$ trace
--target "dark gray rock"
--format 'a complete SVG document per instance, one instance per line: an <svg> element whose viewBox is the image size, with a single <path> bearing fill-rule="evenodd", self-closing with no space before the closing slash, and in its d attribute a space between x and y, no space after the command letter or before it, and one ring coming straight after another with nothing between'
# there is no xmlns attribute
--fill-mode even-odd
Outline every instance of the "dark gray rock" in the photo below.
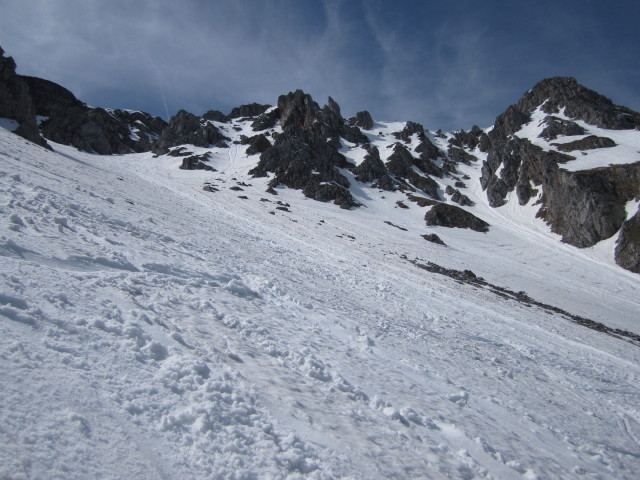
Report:
<svg viewBox="0 0 640 480"><path fill-rule="evenodd" d="M462 163L470 166L473 162L477 161L477 157L469 153L462 148L450 144L447 152L451 160L457 163Z"/></svg>
<svg viewBox="0 0 640 480"><path fill-rule="evenodd" d="M599 137L594 135L590 135L582 139L566 143L552 143L551 145L555 146L559 150L565 152L569 152L577 150L584 150L615 147L616 143L612 139L605 137Z"/></svg>
<svg viewBox="0 0 640 480"><path fill-rule="evenodd" d="M229 117L221 112L217 110L209 110L202 115L202 118L206 120L216 121L221 123L225 123L229 122Z"/></svg>
<svg viewBox="0 0 640 480"><path fill-rule="evenodd" d="M143 112L115 110L88 107L65 88L53 82L35 77L22 77L29 87L37 114L48 118L39 125L43 136L54 142L73 146L81 150L101 154L118 154L149 151L167 123L162 119Z"/></svg>
<svg viewBox="0 0 640 480"><path fill-rule="evenodd" d="M421 143L416 147L415 151L420 154L420 157L426 160L435 160L441 157L445 157L444 153L440 150L429 139L426 135L420 135Z"/></svg>
<svg viewBox="0 0 640 480"><path fill-rule="evenodd" d="M378 147L368 147L368 155L365 155L364 160L356 167L352 171L356 177L356 180L360 182L371 182L375 180L380 179L387 173L387 170L380 158Z"/></svg>
<svg viewBox="0 0 640 480"><path fill-rule="evenodd" d="M357 205L349 191L349 181L339 172L339 168L349 168L353 167L339 151L341 147L340 138L356 143L368 143L368 138L357 127L348 125L341 115L339 105L330 97L328 103L323 109L307 94L300 90L279 97L277 107L280 122L283 132L275 138L274 146L263 152L257 166L248 173L257 176L264 176L274 172L274 177L270 182L270 189L280 184L300 190L307 196L320 201L332 201L344 208L350 208Z"/></svg>
<svg viewBox="0 0 640 480"><path fill-rule="evenodd" d="M48 119L41 124L42 133L47 138L58 143L74 146L80 150L106 155L150 151L166 123L161 119L142 112L137 112L85 107L85 105L53 110Z"/></svg>
<svg viewBox="0 0 640 480"><path fill-rule="evenodd" d="M573 172L551 167L543 184L542 207L537 214L548 222L554 232L562 235L562 240L577 247L589 247L602 240L613 236L621 227L626 217L625 204L635 197L640 197L640 162L633 164L577 172Z"/></svg>
<svg viewBox="0 0 640 480"><path fill-rule="evenodd" d="M280 109L276 108L262 114L252 123L252 127L253 131L261 131L275 127L275 126L280 118Z"/></svg>
<svg viewBox="0 0 640 480"><path fill-rule="evenodd" d="M387 169L398 181L395 188L404 189L403 186L409 187L409 189L420 189L432 198L439 199L439 187L436 181L427 176L421 175L413 169L413 165L427 169L428 163L421 159L415 159L405 146L398 142L394 146L394 152L389 156L385 165Z"/></svg>
<svg viewBox="0 0 640 480"><path fill-rule="evenodd" d="M199 155L193 155L183 158L183 161L179 169L190 170L195 170L216 171L214 168L207 164L210 160L211 156L209 152Z"/></svg>
<svg viewBox="0 0 640 480"><path fill-rule="evenodd" d="M255 117L262 114L272 106L268 105L263 105L256 103L252 103L250 104L242 105L238 107L233 108L227 117L231 119L246 117Z"/></svg>
<svg viewBox="0 0 640 480"><path fill-rule="evenodd" d="M246 151L247 155L254 155L259 153L263 153L267 150L272 147L271 142L267 139L265 135L260 134L250 138L249 142L249 146Z"/></svg>
<svg viewBox="0 0 640 480"><path fill-rule="evenodd" d="M417 133L422 137L426 136L425 135L424 127L421 124L410 121L408 121L402 131L392 133L396 138L408 143L411 141L411 136Z"/></svg>
<svg viewBox="0 0 640 480"><path fill-rule="evenodd" d="M453 133L453 137L449 139L449 144L457 147L461 149L466 149L473 150L480 144L480 140L484 133L477 125L474 125L470 131L460 130Z"/></svg>
<svg viewBox="0 0 640 480"><path fill-rule="evenodd" d="M441 226L451 228L462 228L469 229L480 232L487 232L489 229L489 224L467 211L457 206L443 203L436 203L425 215L425 220L428 226Z"/></svg>
<svg viewBox="0 0 640 480"><path fill-rule="evenodd" d="M478 148L481 152L486 153L491 147L491 141L489 137L486 133L483 133L480 137L479 141Z"/></svg>
<svg viewBox="0 0 640 480"><path fill-rule="evenodd" d="M367 110L358 112L357 113L353 123L358 127L366 130L370 130L374 127L374 122L369 112Z"/></svg>
<svg viewBox="0 0 640 480"><path fill-rule="evenodd" d="M45 148L51 149L44 138L40 135L36 119L36 110L28 85L21 76L16 74L16 65L12 57L4 57L4 51L0 46L0 117L14 120L18 123L18 127L14 132L24 138Z"/></svg>
<svg viewBox="0 0 640 480"><path fill-rule="evenodd" d="M384 174L378 181L372 184L372 187L375 188L386 191L395 191L398 186L398 182L392 178L389 174Z"/></svg>
<svg viewBox="0 0 640 480"><path fill-rule="evenodd" d="M615 253L615 260L618 265L626 269L636 273L640 273L640 207L637 212L631 218L624 222L620 230Z"/></svg>
<svg viewBox="0 0 640 480"><path fill-rule="evenodd" d="M576 123L572 121L563 119L550 115L545 118L545 124L547 125L538 136L547 140L554 140L559 136L567 136L582 135L586 133L585 129L580 126Z"/></svg>
<svg viewBox="0 0 640 480"><path fill-rule="evenodd" d="M613 104L611 100L577 83L576 79L569 77L554 77L540 81L519 100L517 107L520 111L531 112L542 105L544 113L553 114L558 113L563 109L566 116L572 118L582 120L589 124L608 129L633 129L640 125L640 113L634 111L624 107Z"/></svg>
<svg viewBox="0 0 640 480"><path fill-rule="evenodd" d="M446 246L446 245L439 236L433 233L431 234L425 234L421 237L430 242L441 245Z"/></svg>
<svg viewBox="0 0 640 480"><path fill-rule="evenodd" d="M296 127L303 131L310 129L316 120L316 115L320 110L319 105L314 101L310 95L306 94L301 90L297 90L294 92L290 92L286 95L281 95L278 99L278 109L280 112L280 124L283 129L290 127Z"/></svg>
<svg viewBox="0 0 640 480"><path fill-rule="evenodd" d="M342 118L341 112L340 108L338 104L333 98L329 96L328 98L327 107L336 117L341 118Z"/></svg>
<svg viewBox="0 0 640 480"><path fill-rule="evenodd" d="M79 100L67 89L51 81L35 77L25 76L20 76L27 84L29 88L30 94L33 100L37 115L49 117L59 112L61 113L72 107L85 107L84 103Z"/></svg>
<svg viewBox="0 0 640 480"><path fill-rule="evenodd" d="M298 110L298 118L290 118L290 123L282 134L277 137L273 146L261 154L259 164L248 173L254 176L266 176L270 171L276 175L270 182L271 188L281 184L291 188L302 190L305 195L320 201L332 200L343 208L349 208L357 205L350 194L348 180L339 172L338 168L348 168L350 165L344 156L318 132L310 127L307 131L303 130L296 126L302 123L299 119L307 114L302 110Z"/></svg>
<svg viewBox="0 0 640 480"><path fill-rule="evenodd" d="M389 156L385 165L389 172L400 178L406 178L412 174L410 173L415 173L412 167L413 167L414 158L406 147L400 143L395 143L393 153Z"/></svg>
<svg viewBox="0 0 640 480"><path fill-rule="evenodd" d="M450 186L446 186L445 193L450 196L451 200L452 201L462 206L472 206L475 204L467 196L463 194L458 190Z"/></svg>
<svg viewBox="0 0 640 480"><path fill-rule="evenodd" d="M169 123L163 130L160 136L153 146L153 152L157 154L164 154L168 152L170 147L187 144L202 147L216 146L225 147L230 139L223 135L219 129L212 123L183 110L180 110L175 116L171 118Z"/></svg>

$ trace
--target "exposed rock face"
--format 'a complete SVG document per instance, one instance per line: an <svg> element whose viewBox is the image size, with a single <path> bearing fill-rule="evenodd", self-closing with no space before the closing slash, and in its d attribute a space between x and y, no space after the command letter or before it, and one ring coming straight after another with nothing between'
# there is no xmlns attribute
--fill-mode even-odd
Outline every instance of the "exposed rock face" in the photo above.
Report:
<svg viewBox="0 0 640 480"><path fill-rule="evenodd" d="M263 105L256 103L249 104L243 105L233 108L227 117L230 119L246 117L255 117L264 113L267 109L271 107L270 105Z"/></svg>
<svg viewBox="0 0 640 480"><path fill-rule="evenodd" d="M515 190L520 204L527 204L535 194L542 193L538 202L541 206L538 213L564 241L578 247L588 247L617 233L625 219L625 203L640 196L640 163L614 166L585 171L573 172L562 169L562 164L576 157L553 151L545 151L526 140L513 135L531 120L531 114L539 107L548 115L545 119L546 126L540 136L548 140L556 139L560 136L582 135L586 132L578 123L555 116L561 111L568 117L607 129L630 129L640 126L640 114L614 104L608 99L578 84L574 79L558 77L541 81L516 104L511 106L497 118L493 129L488 136L487 160L483 163L481 185L486 191L490 205L496 207L503 205L508 192ZM569 151L612 147L616 144L609 138L590 136L573 142L553 144L560 150ZM633 235L625 235L625 247L619 247L616 252L632 252ZM631 265L634 261L618 260L620 264ZM625 253L625 258L634 257Z"/></svg>
<svg viewBox="0 0 640 480"><path fill-rule="evenodd" d="M574 122L553 116L547 116L545 120L547 127L541 132L540 137L549 140L554 140L559 136L567 136L582 135L586 133L585 129Z"/></svg>
<svg viewBox="0 0 640 480"><path fill-rule="evenodd" d="M416 159L405 146L398 142L394 147L394 152L389 156L385 165L388 170L396 180L395 187L401 189L408 188L413 191L418 188L435 199L440 199L438 183L429 176L419 174L413 167L415 166L427 169L430 162L426 161L422 158Z"/></svg>
<svg viewBox="0 0 640 480"><path fill-rule="evenodd" d="M190 170L196 170L215 171L215 169L206 163L210 160L211 156L208 152L201 155L191 155L184 158L182 163L179 169Z"/></svg>
<svg viewBox="0 0 640 480"><path fill-rule="evenodd" d="M64 111L72 107L81 107L85 105L75 97L72 92L61 86L51 81L35 77L25 76L21 77L27 84L36 109L36 115L50 117L55 111Z"/></svg>
<svg viewBox="0 0 640 480"><path fill-rule="evenodd" d="M577 83L574 78L566 77L554 77L541 81L522 97L515 107L523 112L532 112L541 104L544 112L550 114L558 113L564 108L565 115L571 118L582 120L589 124L608 129L633 129L640 124L640 114L625 107L614 105L611 100Z"/></svg>
<svg viewBox="0 0 640 480"><path fill-rule="evenodd" d="M338 104L330 98L327 105L322 108L307 94L300 90L279 97L277 109L283 133L277 136L274 145L263 153L257 166L248 173L257 176L266 176L270 171L276 175L270 182L271 189L281 183L288 187L302 190L305 195L320 201L332 201L344 208L349 208L357 205L348 189L350 185L346 177L339 172L340 168L348 168L352 166L340 152L340 136L351 142L368 142L368 138L356 127L347 125L345 119L341 116Z"/></svg>
<svg viewBox="0 0 640 480"><path fill-rule="evenodd" d="M252 127L253 131L260 131L272 128L275 126L280 118L280 112L278 108L269 111L262 114L252 123Z"/></svg>
<svg viewBox="0 0 640 480"><path fill-rule="evenodd" d="M356 126L366 130L372 129L374 125L374 122L369 112L365 110L366 111L361 111L356 114L355 118L350 119Z"/></svg>
<svg viewBox="0 0 640 480"><path fill-rule="evenodd" d="M332 200L343 208L349 208L357 205L348 190L349 182L337 169L349 167L346 158L321 136L306 132L295 126L289 126L284 133L278 136L273 147L263 153L257 166L248 173L257 176L267 176L268 172L272 172L276 175L270 182L271 188L281 184L291 188L302 190L304 195L320 201L327 201Z"/></svg>
<svg viewBox="0 0 640 480"><path fill-rule="evenodd" d="M467 211L457 206L443 203L436 203L425 215L425 220L428 226L441 226L451 228L465 228L480 232L487 232L489 229L489 224Z"/></svg>
<svg viewBox="0 0 640 480"><path fill-rule="evenodd" d="M590 135L582 139L566 143L559 144L557 143L551 143L559 150L565 152L569 152L577 150L585 150L601 148L608 148L615 147L616 143L612 139L605 137L599 137L594 135Z"/></svg>
<svg viewBox="0 0 640 480"><path fill-rule="evenodd" d="M40 126L43 136L52 141L73 146L81 150L101 154L120 154L147 151L151 150L152 145L166 124L161 118L152 116L146 113L134 111L110 110L99 108L90 108L76 98L70 91L52 82L34 77L22 77L28 85L32 95L37 115L48 117Z"/></svg>
<svg viewBox="0 0 640 480"><path fill-rule="evenodd" d="M105 155L149 151L166 123L157 117L153 117L146 113L116 110L107 110L100 108L90 108L83 106L73 106L63 110L54 110L49 118L41 124L41 129L45 137L55 142L70 145L84 151Z"/></svg>
<svg viewBox="0 0 640 480"><path fill-rule="evenodd" d="M617 264L626 269L636 273L640 273L640 206L638 211L628 220L621 227L615 252L615 256Z"/></svg>
<svg viewBox="0 0 640 480"><path fill-rule="evenodd" d="M446 246L446 245L438 235L431 233L433 234L426 234L422 235L423 238L428 241L437 244L441 245Z"/></svg>
<svg viewBox="0 0 640 480"><path fill-rule="evenodd" d="M46 148L51 148L40 134L37 126L35 109L28 85L24 80L24 78L16 74L16 65L12 57L4 57L4 51L0 46L0 117L15 120L20 126L13 132L26 139Z"/></svg>
<svg viewBox="0 0 640 480"><path fill-rule="evenodd" d="M271 142L267 139L265 135L260 134L254 136L249 139L249 146L245 152L249 155L253 155L259 153L263 153L267 150L272 147Z"/></svg>
<svg viewBox="0 0 640 480"><path fill-rule="evenodd" d="M424 127L421 124L410 121L407 121L404 130L398 132L394 132L393 135L398 139L402 140L406 143L410 142L412 135L417 133L421 136L425 135Z"/></svg>
<svg viewBox="0 0 640 480"><path fill-rule="evenodd" d="M209 110L202 115L202 118L206 120L216 121L218 122L225 123L229 122L229 117L221 112L217 110Z"/></svg>
<svg viewBox="0 0 640 480"><path fill-rule="evenodd" d="M226 141L230 140L223 135L217 127L210 122L185 111L181 109L175 116L171 118L169 124L163 130L160 136L153 146L153 152L157 154L164 154L168 152L170 147L186 144L202 147L208 147L212 145L226 147Z"/></svg>
<svg viewBox="0 0 640 480"><path fill-rule="evenodd" d="M459 190L454 188L450 186L446 186L445 193L450 196L451 200L452 201L462 206L473 206L474 204L466 195L462 194Z"/></svg>
<svg viewBox="0 0 640 480"><path fill-rule="evenodd" d="M367 147L368 154L364 158L363 163L352 169L357 181L364 182L371 182L381 178L387 174L387 170L384 164L380 158L378 147Z"/></svg>

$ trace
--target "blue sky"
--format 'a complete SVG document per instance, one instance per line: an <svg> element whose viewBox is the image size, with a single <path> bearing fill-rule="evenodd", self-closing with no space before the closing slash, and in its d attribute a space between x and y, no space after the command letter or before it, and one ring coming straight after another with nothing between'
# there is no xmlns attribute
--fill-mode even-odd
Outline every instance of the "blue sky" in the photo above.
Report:
<svg viewBox="0 0 640 480"><path fill-rule="evenodd" d="M367 108L376 120L415 120L432 129L468 129L471 125L490 126L498 115L538 81L548 76L569 76L611 98L615 102L640 111L640 1L493 1L325 0L202 1L126 0L0 0L0 46L16 60L20 74L39 76L60 83L90 105L143 110L166 118L182 108L197 114L213 108L227 113L236 105L253 102L275 104L279 95L300 88L311 94L322 106L330 95L340 104L345 117Z"/></svg>

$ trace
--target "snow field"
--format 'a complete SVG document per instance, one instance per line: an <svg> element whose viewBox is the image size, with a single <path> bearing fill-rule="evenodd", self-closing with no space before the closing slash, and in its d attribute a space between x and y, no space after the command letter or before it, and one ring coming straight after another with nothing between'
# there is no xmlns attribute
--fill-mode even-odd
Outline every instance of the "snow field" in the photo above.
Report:
<svg viewBox="0 0 640 480"><path fill-rule="evenodd" d="M473 271L506 286L518 275L514 265L534 273L559 267L535 265L534 256L550 254L584 272L562 308L589 301L577 291L612 290L610 300L598 298L591 313L600 318L616 311L624 323L632 326L635 278L587 256L576 261L571 250L553 244L541 231L536 245L521 240L529 235L501 220L512 214L500 211L493 219L497 232L483 235L437 229L450 248L429 244L421 239L423 209L393 209L395 194L366 191L370 199L360 211L345 212L284 189L264 203L266 180L242 177L253 164L244 154L215 156L213 173L179 171L179 159L154 159L146 154L104 158L56 145L52 154L0 130L0 183L2 231L0 237L0 426L0 478L635 478L640 456L639 348L631 344L570 323L560 317L415 268L399 257L406 254ZM235 184L233 177L253 185L242 191L202 192L203 181L215 181L224 188ZM276 200L291 203L291 213L268 214ZM560 270L544 291L556 291L564 278ZM491 249L497 237L513 250ZM387 219L408 229L406 233L383 223Z"/></svg>

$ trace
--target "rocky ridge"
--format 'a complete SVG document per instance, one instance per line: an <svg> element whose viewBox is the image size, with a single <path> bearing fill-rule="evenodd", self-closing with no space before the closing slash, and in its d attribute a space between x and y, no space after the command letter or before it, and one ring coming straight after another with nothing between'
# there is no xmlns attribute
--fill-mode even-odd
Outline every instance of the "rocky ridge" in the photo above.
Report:
<svg viewBox="0 0 640 480"><path fill-rule="evenodd" d="M589 131L589 125L608 130L640 129L640 115L578 84L573 78L557 77L541 81L496 119L494 127L486 131L476 127L447 134L429 131L416 122L406 122L389 136L396 139L383 153L374 142L384 136L367 110L345 119L337 102L330 97L323 108L301 89L279 97L276 107L254 103L235 107L228 115L213 109L200 116L181 110L167 122L143 112L88 107L65 88L47 80L16 75L13 59L2 56L0 67L0 116L17 121L17 134L46 147L46 139L98 154L116 154L151 151L158 155L184 156L181 168L214 170L209 153L194 152L192 147L230 149L234 143L242 146L246 156L256 155L256 164L248 173L255 177L269 177L268 192L275 195L279 186L297 189L310 198L349 209L361 206L350 191L355 184L384 191L405 193L408 200L426 209L425 224L487 231L490 225L472 213L474 204L465 193L467 183L459 171L459 165L474 165L483 157L480 183L492 208L504 205L512 191L520 204L539 204L539 214L564 241L583 249L619 233L615 254L619 266L640 273L640 253L639 212L629 211L629 202L640 199L640 162L574 171L564 167L587 151L616 148L616 141ZM547 143L544 149L536 139L519 137L519 132L542 114L538 138ZM255 135L236 135L238 124L250 125ZM344 154L361 150L361 161L355 162ZM397 202L400 208L409 208L402 202Z"/></svg>
<svg viewBox="0 0 640 480"><path fill-rule="evenodd" d="M539 111L544 113L543 128L538 137L546 140L585 135L586 129L579 122L610 130L640 129L640 114L612 103L609 99L580 85L572 78L557 77L541 81L497 118L481 149L488 154L482 168L481 184L492 207L500 207L506 203L507 193L515 191L519 203L524 206L535 198L540 207L538 213L565 242L581 248L589 247L618 233L625 222L629 221L626 209L628 202L640 198L640 155L636 163L576 171L567 170L563 165L576 159L574 152L600 148L613 148L615 144L612 139L591 135L566 143L550 143L551 149L545 149L516 134L532 121L534 112ZM640 272L640 259L636 249L629 245L640 245L640 237L629 233L620 237L616 251L616 262L630 270ZM476 137L480 145L481 135ZM625 228L626 233L634 228Z"/></svg>

